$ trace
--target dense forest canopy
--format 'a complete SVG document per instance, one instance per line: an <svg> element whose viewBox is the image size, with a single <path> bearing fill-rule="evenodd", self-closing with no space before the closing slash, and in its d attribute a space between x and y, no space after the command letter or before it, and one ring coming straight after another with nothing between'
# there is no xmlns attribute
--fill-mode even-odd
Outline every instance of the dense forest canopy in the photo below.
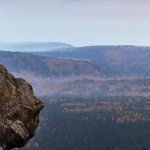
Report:
<svg viewBox="0 0 150 150"><path fill-rule="evenodd" d="M36 133L36 136L21 150L41 150L45 149L62 150L95 150L99 149L104 150L118 150L146 150L150 149L150 103L149 99L144 98L140 97L132 98L134 97L114 97L100 98L90 99L86 98L78 99L64 97L55 99L43 98L43 101L45 101L45 108L42 113L40 125Z"/></svg>

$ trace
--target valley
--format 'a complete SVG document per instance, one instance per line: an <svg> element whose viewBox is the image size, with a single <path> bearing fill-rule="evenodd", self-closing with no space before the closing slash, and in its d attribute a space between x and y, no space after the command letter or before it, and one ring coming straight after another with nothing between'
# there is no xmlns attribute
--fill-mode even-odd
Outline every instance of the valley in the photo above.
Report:
<svg viewBox="0 0 150 150"><path fill-rule="evenodd" d="M150 72L149 68L150 64L150 49L147 47L121 46L95 46L93 47L72 48L62 49L46 52L32 52L27 53L19 52L0 51L0 63L6 66L11 73L16 77L26 79L33 87L35 94L45 105L40 118L40 124L36 132L36 136L27 143L25 147L19 150L41 150L45 149L62 150L96 150L100 148L103 150L139 150L144 149L148 150L150 147L149 143L150 139L149 133L150 121Z"/></svg>

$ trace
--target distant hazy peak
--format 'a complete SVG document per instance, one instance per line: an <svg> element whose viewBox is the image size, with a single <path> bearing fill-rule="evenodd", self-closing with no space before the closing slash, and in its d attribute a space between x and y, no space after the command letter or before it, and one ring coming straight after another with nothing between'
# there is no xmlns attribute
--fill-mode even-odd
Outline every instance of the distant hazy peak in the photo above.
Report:
<svg viewBox="0 0 150 150"><path fill-rule="evenodd" d="M29 52L42 51L40 52L45 51L57 49L64 48L69 48L73 46L70 44L63 43L59 42L21 42L19 43L0 43L0 50L11 51Z"/></svg>

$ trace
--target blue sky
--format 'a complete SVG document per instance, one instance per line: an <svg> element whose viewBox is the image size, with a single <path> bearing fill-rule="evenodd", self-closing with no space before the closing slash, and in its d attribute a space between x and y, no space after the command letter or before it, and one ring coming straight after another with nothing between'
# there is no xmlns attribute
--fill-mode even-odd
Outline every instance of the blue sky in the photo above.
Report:
<svg viewBox="0 0 150 150"><path fill-rule="evenodd" d="M75 46L96 45L137 45L150 46L150 1L146 0L54 0L0 0L0 42L23 42L27 41L40 42L62 42L69 43Z"/></svg>

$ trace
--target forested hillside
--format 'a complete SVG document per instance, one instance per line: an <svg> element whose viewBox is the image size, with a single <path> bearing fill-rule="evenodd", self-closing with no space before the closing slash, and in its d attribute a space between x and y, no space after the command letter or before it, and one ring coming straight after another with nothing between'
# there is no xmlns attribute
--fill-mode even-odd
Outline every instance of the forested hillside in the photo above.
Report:
<svg viewBox="0 0 150 150"><path fill-rule="evenodd" d="M96 97L117 96L131 96L133 97L140 96L149 98L150 96L150 79L138 79L130 78L132 79L114 78L107 79L103 78L100 78L88 76L81 76L79 77L74 77L66 79L61 78L59 79L64 81L60 82L55 82L55 84L47 85L49 84L41 84L41 87L38 89L37 90L40 96L44 96L59 97L65 96L74 97L80 98L81 97L95 98ZM44 89L46 90L41 90Z"/></svg>
<svg viewBox="0 0 150 150"><path fill-rule="evenodd" d="M56 94L55 90L60 86L60 84L65 83L69 81L72 82L72 80L79 78L79 79L86 76L102 78L114 76L117 74L112 70L108 69L107 66L105 66L99 63L91 61L83 60L58 59L50 58L26 53L16 52L12 52L0 51L0 63L5 66L6 66L9 71L17 77L26 79L29 83L31 83L34 88L36 95L52 95ZM52 85L57 85L58 87L54 88L54 92L49 92L49 90ZM68 89L70 88L68 83Z"/></svg>
<svg viewBox="0 0 150 150"><path fill-rule="evenodd" d="M85 59L95 61L105 65L117 72L119 75L129 77L149 77L150 75L150 47L130 46L91 46L87 47L71 48L65 49L61 49L57 51L42 52L38 52L35 54L47 56L53 58L62 58Z"/></svg>
<svg viewBox="0 0 150 150"><path fill-rule="evenodd" d="M43 56L39 56L31 54L24 53L18 52L12 52L0 51L0 63L6 66L11 72L18 73L25 72L36 75L37 76L46 77L50 77L55 76L55 77L59 76L63 76L82 75L105 76L109 75L113 73L112 70L107 70L109 69L105 66L99 63L90 61L79 60L59 59L51 59Z"/></svg>

